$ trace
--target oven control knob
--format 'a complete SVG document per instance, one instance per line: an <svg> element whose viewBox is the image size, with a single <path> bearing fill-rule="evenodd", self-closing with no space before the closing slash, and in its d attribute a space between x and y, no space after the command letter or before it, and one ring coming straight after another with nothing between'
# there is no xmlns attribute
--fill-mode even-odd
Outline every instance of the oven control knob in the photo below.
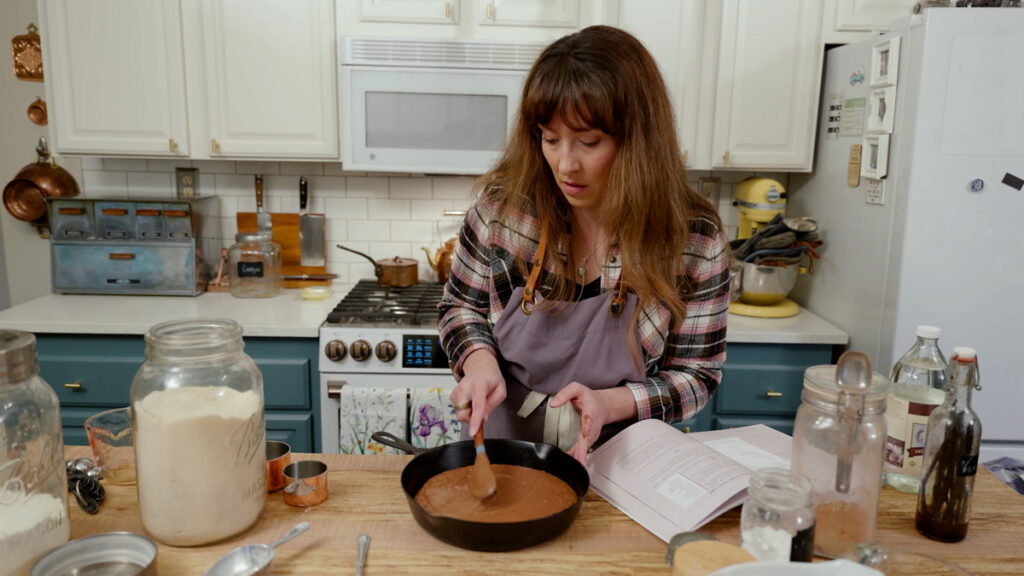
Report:
<svg viewBox="0 0 1024 576"><path fill-rule="evenodd" d="M375 351L376 357L383 362L391 362L396 357L397 351L395 344L387 339L377 344Z"/></svg>
<svg viewBox="0 0 1024 576"><path fill-rule="evenodd" d="M350 354L355 361L361 362L365 361L370 357L372 350L370 345L366 340L358 339L350 344Z"/></svg>
<svg viewBox="0 0 1024 576"><path fill-rule="evenodd" d="M335 362L341 362L345 357L347 352L346 347L343 341L334 339L336 340L330 340L325 346L325 354L328 359Z"/></svg>

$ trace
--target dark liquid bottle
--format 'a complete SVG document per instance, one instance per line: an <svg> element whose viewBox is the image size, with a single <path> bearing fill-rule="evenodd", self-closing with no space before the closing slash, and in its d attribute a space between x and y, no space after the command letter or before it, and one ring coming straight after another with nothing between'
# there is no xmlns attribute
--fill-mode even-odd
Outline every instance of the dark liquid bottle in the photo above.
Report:
<svg viewBox="0 0 1024 576"><path fill-rule="evenodd" d="M980 420L970 405L971 391L975 388L980 389L976 353L972 348L960 347L954 349L945 401L933 410L929 417L923 464L923 473L916 515L916 526L918 531L930 538L946 542L956 542L965 539L968 527L974 480L977 469L982 427Z"/></svg>

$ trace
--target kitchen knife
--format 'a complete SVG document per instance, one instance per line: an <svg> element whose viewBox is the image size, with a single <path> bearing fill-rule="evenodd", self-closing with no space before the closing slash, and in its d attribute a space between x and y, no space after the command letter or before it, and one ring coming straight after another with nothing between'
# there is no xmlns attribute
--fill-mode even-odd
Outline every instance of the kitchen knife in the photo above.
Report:
<svg viewBox="0 0 1024 576"><path fill-rule="evenodd" d="M270 232L272 227L270 214L264 211L263 197L264 193L263 186L263 179L262 175L255 175L255 187L257 211L257 228L259 232Z"/></svg>
<svg viewBox="0 0 1024 576"><path fill-rule="evenodd" d="M300 207L300 265L306 267L323 267L326 263L324 243L325 242L324 223L325 217L321 214L310 214L307 209L308 201L308 179L301 177L299 183Z"/></svg>

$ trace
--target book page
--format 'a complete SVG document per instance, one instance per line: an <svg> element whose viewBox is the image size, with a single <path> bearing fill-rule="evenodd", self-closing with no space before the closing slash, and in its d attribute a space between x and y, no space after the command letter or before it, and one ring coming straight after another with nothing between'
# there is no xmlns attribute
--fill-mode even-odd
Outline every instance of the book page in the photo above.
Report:
<svg viewBox="0 0 1024 576"><path fill-rule="evenodd" d="M751 471L768 466L788 468L792 438L763 425L734 429L686 434L666 423L656 420L642 420L616 435L589 456L588 465L592 489L667 543L675 533L695 530L743 500Z"/></svg>

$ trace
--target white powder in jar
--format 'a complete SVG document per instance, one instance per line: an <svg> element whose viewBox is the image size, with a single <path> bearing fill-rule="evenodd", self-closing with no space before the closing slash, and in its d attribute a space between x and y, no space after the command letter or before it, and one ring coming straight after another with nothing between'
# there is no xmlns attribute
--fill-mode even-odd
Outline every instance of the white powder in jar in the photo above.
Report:
<svg viewBox="0 0 1024 576"><path fill-rule="evenodd" d="M46 553L68 542L70 531L66 502L47 493L31 494L4 492L0 504L0 576L27 576L36 560Z"/></svg>
<svg viewBox="0 0 1024 576"><path fill-rule="evenodd" d="M240 392L226 387L182 387L150 393L135 405L137 487L142 522L148 532L163 543L179 546L196 546L225 539L246 530L258 519L266 499L265 431L263 425L262 399L253 391Z"/></svg>
<svg viewBox="0 0 1024 576"><path fill-rule="evenodd" d="M741 547L760 561L790 561L792 536L784 530L770 526L756 526L741 531Z"/></svg>

